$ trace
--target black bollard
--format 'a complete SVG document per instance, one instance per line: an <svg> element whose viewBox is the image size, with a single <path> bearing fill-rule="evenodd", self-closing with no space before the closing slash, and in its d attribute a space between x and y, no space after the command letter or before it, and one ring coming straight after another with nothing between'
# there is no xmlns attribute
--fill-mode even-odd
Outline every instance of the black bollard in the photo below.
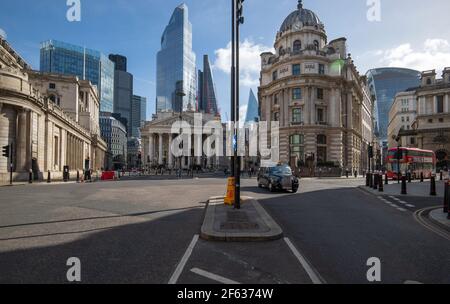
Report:
<svg viewBox="0 0 450 304"><path fill-rule="evenodd" d="M378 173L375 173L374 176L374 182L373 189L376 190L378 189L378 184L379 180L378 177Z"/></svg>
<svg viewBox="0 0 450 304"><path fill-rule="evenodd" d="M440 174L440 181L443 181L443 173L441 169Z"/></svg>
<svg viewBox="0 0 450 304"><path fill-rule="evenodd" d="M436 179L434 175L431 176L430 191L430 196L435 196L437 195L436 190Z"/></svg>
<svg viewBox="0 0 450 304"><path fill-rule="evenodd" d="M50 170L48 170L47 181L47 183L51 183L51 175Z"/></svg>
<svg viewBox="0 0 450 304"><path fill-rule="evenodd" d="M449 182L445 182L444 199L444 207L443 211L444 213L448 213L449 211L449 203L450 197L449 199L450 193L450 186Z"/></svg>
<svg viewBox="0 0 450 304"><path fill-rule="evenodd" d="M423 172L421 172L420 177L420 182L423 183L424 181L424 176Z"/></svg>
<svg viewBox="0 0 450 304"><path fill-rule="evenodd" d="M406 176L402 176L402 180L401 193L403 195L407 195L407 189Z"/></svg>
<svg viewBox="0 0 450 304"><path fill-rule="evenodd" d="M373 176L372 178L373 174L371 173L369 173L369 187L372 188L373 186Z"/></svg>
<svg viewBox="0 0 450 304"><path fill-rule="evenodd" d="M79 183L80 181L80 173L78 169L77 172L77 178L76 182Z"/></svg>
<svg viewBox="0 0 450 304"><path fill-rule="evenodd" d="M369 187L369 183L370 185L369 180L369 175L367 172L365 176L366 176L366 187Z"/></svg>
<svg viewBox="0 0 450 304"><path fill-rule="evenodd" d="M385 185L388 185L389 183L388 175L386 173L385 175Z"/></svg>
<svg viewBox="0 0 450 304"><path fill-rule="evenodd" d="M28 179L29 184L32 184L33 182L33 173L31 169L29 171L29 181Z"/></svg>
<svg viewBox="0 0 450 304"><path fill-rule="evenodd" d="M412 183L412 175L409 171L408 176L408 183Z"/></svg>
<svg viewBox="0 0 450 304"><path fill-rule="evenodd" d="M384 192L383 179L383 175L381 174L378 175L379 181L379 192Z"/></svg>

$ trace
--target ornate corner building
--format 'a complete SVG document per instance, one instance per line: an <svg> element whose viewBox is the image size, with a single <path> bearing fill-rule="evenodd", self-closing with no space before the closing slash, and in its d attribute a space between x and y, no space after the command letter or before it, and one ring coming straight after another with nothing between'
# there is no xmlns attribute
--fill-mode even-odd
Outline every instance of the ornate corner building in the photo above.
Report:
<svg viewBox="0 0 450 304"><path fill-rule="evenodd" d="M68 166L73 175L76 170L90 169L99 170L104 166L104 159L107 148L105 142L100 138L99 121L99 108L100 104L96 87L88 81L82 81L77 78L52 74L33 72L30 67L11 47L6 40L0 38L0 146L14 145L12 158L0 157L0 184L9 180L10 165L12 162L13 180L27 180L31 169L35 180L41 180L47 177L47 171L51 172L52 179L62 179L64 167Z"/></svg>
<svg viewBox="0 0 450 304"><path fill-rule="evenodd" d="M280 125L280 159L293 167L301 170L303 176L316 175L320 172L339 174L346 169L361 173L368 169L368 147L373 141L373 104L367 86L366 77L360 75L347 51L346 38L341 38L328 42L324 25L315 13L303 7L300 0L297 9L286 18L277 34L275 44L275 54L268 52L261 54L262 66L259 93L261 120L269 122L278 121Z"/></svg>

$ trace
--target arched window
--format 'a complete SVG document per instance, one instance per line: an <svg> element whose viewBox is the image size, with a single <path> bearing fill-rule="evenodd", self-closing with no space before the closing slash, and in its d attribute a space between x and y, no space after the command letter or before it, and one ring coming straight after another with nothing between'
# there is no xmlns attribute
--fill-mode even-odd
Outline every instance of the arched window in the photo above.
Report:
<svg viewBox="0 0 450 304"><path fill-rule="evenodd" d="M426 82L428 84L426 85L431 85L432 83L431 79L429 77Z"/></svg>
<svg viewBox="0 0 450 304"><path fill-rule="evenodd" d="M314 46L316 49L317 51L319 48L319 41L318 40L314 40Z"/></svg>
<svg viewBox="0 0 450 304"><path fill-rule="evenodd" d="M280 47L279 50L279 54L280 56L284 55L284 51L283 47Z"/></svg>
<svg viewBox="0 0 450 304"><path fill-rule="evenodd" d="M295 52L299 52L301 49L301 42L300 40L296 40L293 45L293 51Z"/></svg>

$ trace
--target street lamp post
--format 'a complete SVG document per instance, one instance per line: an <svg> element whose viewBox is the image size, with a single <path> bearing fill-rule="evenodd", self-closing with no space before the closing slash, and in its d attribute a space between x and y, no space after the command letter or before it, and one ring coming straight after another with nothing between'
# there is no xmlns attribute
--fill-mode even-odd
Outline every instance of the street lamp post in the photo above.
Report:
<svg viewBox="0 0 450 304"><path fill-rule="evenodd" d="M231 79L231 107L232 119L234 123L233 142L233 153L231 171L235 179L235 209L241 209L240 194L240 157L238 156L239 128L239 123L240 119L239 114L239 55L239 33L240 25L244 23L243 10L243 6L244 0L232 0L232 56Z"/></svg>

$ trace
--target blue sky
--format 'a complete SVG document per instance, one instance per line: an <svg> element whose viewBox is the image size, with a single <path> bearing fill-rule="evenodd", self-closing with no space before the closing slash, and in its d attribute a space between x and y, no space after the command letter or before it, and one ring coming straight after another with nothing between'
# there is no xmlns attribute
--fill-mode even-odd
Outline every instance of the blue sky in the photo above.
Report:
<svg viewBox="0 0 450 304"><path fill-rule="evenodd" d="M154 113L155 103L156 54L159 50L161 35L175 7L180 4L182 0L81 0L81 22L68 22L66 18L67 7L66 0L16 0L2 2L0 13L0 30L6 32L8 40L12 45L35 69L39 69L39 42L49 39L56 39L96 49L106 54L117 53L128 57L128 68L135 78L135 94L148 97L148 115ZM304 7L315 11L325 25L329 40L347 36L349 49L361 74L372 68L384 66L400 66L422 70L435 68L439 70L450 65L450 24L448 20L450 1L446 0L421 1L417 0L381 0L381 22L369 22L367 18L367 0L304 0ZM230 0L186 0L193 28L193 47L196 54L198 68L202 68L202 54L208 54L214 67L214 74L220 106L224 118L229 112L229 84L227 46L230 40ZM242 28L242 76L241 99L243 104L247 103L249 88L257 89L259 62L259 53L272 48L276 33L285 17L296 8L297 0L245 0L245 24Z"/></svg>

